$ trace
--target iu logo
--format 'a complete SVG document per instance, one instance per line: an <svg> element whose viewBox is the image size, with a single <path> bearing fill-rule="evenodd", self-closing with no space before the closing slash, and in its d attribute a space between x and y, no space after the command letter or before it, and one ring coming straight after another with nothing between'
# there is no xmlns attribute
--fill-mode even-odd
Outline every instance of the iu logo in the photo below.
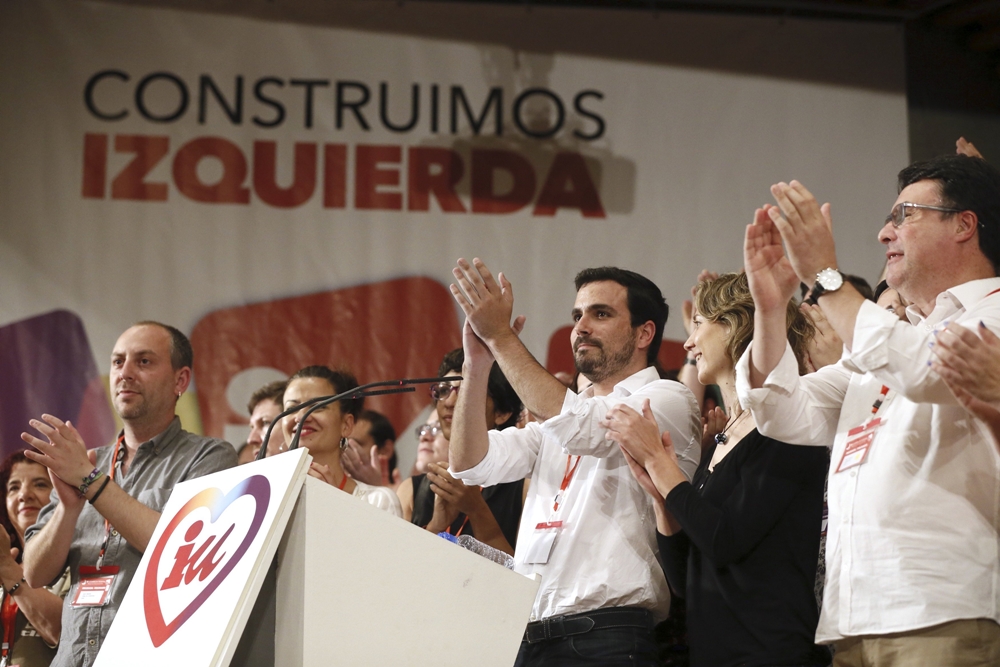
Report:
<svg viewBox="0 0 1000 667"><path fill-rule="evenodd" d="M153 549L143 584L143 601L148 631L154 647L159 647L204 604L246 553L260 529L270 501L270 484L265 476L254 475L241 482L226 494L216 488L203 490L193 497L173 516ZM189 525L183 536L183 542L173 553L167 555L167 562L174 561L168 575L162 581L158 581L161 561L171 537L187 516L198 509L208 509L211 524L215 524L232 504L246 495L254 500L253 516L240 541L240 534L234 535L239 524L233 522L220 536L216 533L202 537L206 527L205 522L199 519ZM160 593L166 591L179 590L197 583L207 582L196 596L169 622L164 619Z"/></svg>

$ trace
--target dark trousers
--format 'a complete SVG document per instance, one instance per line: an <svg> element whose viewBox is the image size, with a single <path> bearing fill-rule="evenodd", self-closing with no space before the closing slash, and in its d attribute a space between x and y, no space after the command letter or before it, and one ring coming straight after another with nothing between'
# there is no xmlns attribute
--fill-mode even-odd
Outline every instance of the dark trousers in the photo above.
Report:
<svg viewBox="0 0 1000 667"><path fill-rule="evenodd" d="M574 667L578 666L627 667L654 667L659 664L657 660L657 650L653 635L652 618L650 614L646 619L641 619L637 622L614 623L612 627L595 627L588 631L529 642L526 638L522 643L514 667ZM587 614L578 614L568 618L587 617ZM557 629L551 634L559 634Z"/></svg>

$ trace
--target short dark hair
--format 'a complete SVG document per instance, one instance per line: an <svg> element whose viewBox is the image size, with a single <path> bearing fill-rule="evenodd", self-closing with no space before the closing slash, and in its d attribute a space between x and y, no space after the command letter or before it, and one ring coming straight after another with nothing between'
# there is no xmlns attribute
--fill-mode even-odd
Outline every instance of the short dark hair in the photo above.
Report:
<svg viewBox="0 0 1000 667"><path fill-rule="evenodd" d="M277 380L269 383L259 388L252 393L247 407L248 413L252 414L257 405L266 400L271 400L281 406L284 392L288 382L287 380Z"/></svg>
<svg viewBox="0 0 1000 667"><path fill-rule="evenodd" d="M358 421L368 421L371 425L370 433L377 447L380 448L384 446L386 442L396 439L396 433L391 423L386 416L373 410L363 410L357 418Z"/></svg>
<svg viewBox="0 0 1000 667"><path fill-rule="evenodd" d="M512 387L495 360L490 371L487 387L487 394L493 400L495 412L500 414L509 413L508 419L496 427L498 431L516 425L523 405L521 400ZM449 374L449 371L460 371L464 363L464 348L458 348L447 353L443 359L439 369L438 377L443 377Z"/></svg>
<svg viewBox="0 0 1000 667"><path fill-rule="evenodd" d="M145 320L134 323L132 327L145 326L153 326L160 327L168 333L171 339L170 359L173 370L179 370L186 367L193 368L193 350L189 339L179 330L172 326L157 321Z"/></svg>
<svg viewBox="0 0 1000 667"><path fill-rule="evenodd" d="M643 325L646 321L653 321L655 328L655 332L647 352L647 365L653 366L657 358L669 312L669 308L659 288L649 279L632 271L615 267L587 268L579 272L575 278L575 285L578 292L583 286L594 282L607 281L616 282L627 289L627 303L630 314L630 323L633 328Z"/></svg>
<svg viewBox="0 0 1000 667"><path fill-rule="evenodd" d="M335 395L346 392L359 386L357 379L349 372L345 370L333 370L323 365L313 365L302 368L289 378L288 383L298 378L320 378L326 380L330 385ZM364 397L349 399L340 399L339 404L343 413L353 415L357 419L363 408Z"/></svg>
<svg viewBox="0 0 1000 667"><path fill-rule="evenodd" d="M945 155L912 164L898 173L898 191L914 183L925 180L933 180L938 182L942 199L941 206L975 212L979 222L978 237L980 250L993 266L995 275L1000 267L1000 171L982 159L963 155Z"/></svg>

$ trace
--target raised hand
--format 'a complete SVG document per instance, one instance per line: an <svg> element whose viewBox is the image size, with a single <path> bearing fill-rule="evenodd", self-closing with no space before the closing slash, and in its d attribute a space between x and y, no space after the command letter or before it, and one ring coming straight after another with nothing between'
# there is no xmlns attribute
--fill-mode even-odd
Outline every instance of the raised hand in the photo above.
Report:
<svg viewBox="0 0 1000 667"><path fill-rule="evenodd" d="M754 299L755 307L760 310L784 312L788 302L794 295L800 282L783 248L781 235L771 218L771 211L776 208L766 204L756 210L753 223L746 228L744 251L744 264L751 293Z"/></svg>
<svg viewBox="0 0 1000 667"><path fill-rule="evenodd" d="M371 447L370 460L366 461L359 444L354 439L348 439L348 445L341 453L341 464L343 469L351 478L369 485L376 486L383 485L384 480L382 475L376 447Z"/></svg>
<svg viewBox="0 0 1000 667"><path fill-rule="evenodd" d="M789 183L779 183L772 186L771 191L778 205L767 210L767 214L778 230L784 243L789 261L800 281L810 286L815 282L816 274L823 269L837 267L829 204L820 205L813 195L798 181L793 180Z"/></svg>
<svg viewBox="0 0 1000 667"><path fill-rule="evenodd" d="M808 363L811 373L823 367L837 363L843 355L844 342L833 328L819 306L803 303L799 308L813 323L815 330L814 336L806 342L806 348L808 355Z"/></svg>
<svg viewBox="0 0 1000 667"><path fill-rule="evenodd" d="M932 348L933 356L932 367L945 382L963 405L974 414L986 410L987 404L1000 402L1000 339L981 322L978 328L979 335L964 326L952 323L937 336Z"/></svg>
<svg viewBox="0 0 1000 667"><path fill-rule="evenodd" d="M960 137L956 142L956 154L985 159L975 146L971 142L967 141L964 137Z"/></svg>
<svg viewBox="0 0 1000 667"><path fill-rule="evenodd" d="M511 324L513 309L513 294L512 287L501 272L498 276L498 281L494 281L492 274L479 258L474 258L471 266L465 259L459 259L456 266L452 271L458 283L450 285L450 289L455 299L463 310L475 334L487 344L492 345L497 338L507 335L516 335Z"/></svg>
<svg viewBox="0 0 1000 667"><path fill-rule="evenodd" d="M668 458L672 458L676 466L677 460L669 434L665 432L662 437L648 400L644 401L642 414L625 404L619 404L609 410L601 424L607 429L606 438L617 443L630 454L635 461L644 468L648 468L651 460L661 456L666 452Z"/></svg>

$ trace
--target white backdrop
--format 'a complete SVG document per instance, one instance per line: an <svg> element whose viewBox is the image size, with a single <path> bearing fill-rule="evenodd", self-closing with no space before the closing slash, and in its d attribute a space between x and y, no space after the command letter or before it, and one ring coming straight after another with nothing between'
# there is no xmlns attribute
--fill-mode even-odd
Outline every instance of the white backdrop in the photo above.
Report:
<svg viewBox="0 0 1000 667"><path fill-rule="evenodd" d="M874 237L895 194L894 174L907 162L906 100L902 93L805 79L559 52L535 53L488 43L346 28L321 27L91 2L0 0L0 326L59 307L82 317L101 370L119 333L134 320L151 318L171 323L190 333L201 319L215 311L401 278L428 277L446 286L456 257L482 256L492 270L503 270L514 284L517 312L527 314L526 344L544 362L549 335L569 321L575 272L586 266L620 264L658 282L676 313L699 269L734 270L740 268L743 228L774 182L796 178L832 203L841 268L875 279L883 253ZM510 159L526 159L535 178L534 203L557 152L583 156L588 167L560 190L572 201L592 182L605 217L586 217L578 206L561 206L554 215L535 215L533 202L512 213L471 213L472 150L499 149ZM178 188L176 155L186 143L208 137L223 138L244 157L249 171L239 184L249 192L248 204L194 202ZM412 211L407 158L419 146L454 149L465 169L454 189L467 213L444 212L433 195L427 211ZM296 142L317 146L316 190L301 206L280 209L262 201L254 184L254 142L276 142L278 187L292 184ZM113 183L135 156L129 141L168 146L144 178L165 202L113 198ZM902 60L902 37L894 27L842 25L827 38L880 58ZM450 93L457 85L477 116L494 87L502 97L502 133L497 137L492 107L477 135L460 109L457 133L450 130ZM347 154L344 208L323 207L324 147L340 145ZM361 210L354 194L358 173L386 179L374 192L398 194L402 210ZM363 129L349 108L336 125L338 81L366 85L371 99L360 109L370 129ZM521 120L537 134L553 127L553 95L565 104L565 125L549 139L529 136L514 123L514 100L528 88L543 89L522 106ZM199 122L201 76L209 76L232 108L237 77L243 79L243 114L237 125L209 93ZM387 85L389 120L402 126L409 116L411 86L420 86L420 116L411 131L392 132L378 119L381 83ZM105 167L89 163L106 181L83 179L86 134L106 136ZM369 169L357 163L358 145L397 146L400 156ZM197 165L198 178L208 187L223 175L220 161L208 157ZM93 85L92 106L105 116L127 112L120 120L101 119L88 109L84 92L96 73L113 71ZM284 120L273 127L260 126L277 118L275 107L255 97L254 87L265 78L261 93L285 106ZM745 29L775 34L789 26L748 17ZM179 110L181 92L174 81L183 82L189 97L185 112L167 123L150 120ZM649 22L645 14L610 13L618 26ZM306 84L291 81L314 80L311 126L306 127ZM411 318L395 334L404 347L420 324ZM501 196L512 184L510 174L500 173L491 187ZM431 86L438 87L438 128L431 128ZM671 318L666 337L683 339L679 317ZM415 403L395 415L399 427L420 407ZM357 100L361 87L342 84L344 100ZM239 360L210 360L230 365L229 377L243 369ZM577 14L560 9L570 30ZM703 49L722 37L705 32ZM397 329L391 318L370 325ZM580 42L598 39L581 28ZM358 368L360 359L337 360Z"/></svg>

